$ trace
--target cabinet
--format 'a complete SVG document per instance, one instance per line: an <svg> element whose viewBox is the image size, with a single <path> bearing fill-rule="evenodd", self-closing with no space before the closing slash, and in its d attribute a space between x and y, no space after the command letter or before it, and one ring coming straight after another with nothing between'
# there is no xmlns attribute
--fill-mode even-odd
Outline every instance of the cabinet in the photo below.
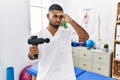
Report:
<svg viewBox="0 0 120 80"><path fill-rule="evenodd" d="M86 70L89 71L90 71L101 74L107 76L111 76L111 69L112 55L112 51L107 52L107 53L102 50L94 49L89 50L85 47L73 47L72 50L73 58L73 62L75 66Z"/></svg>
<svg viewBox="0 0 120 80"><path fill-rule="evenodd" d="M120 1L117 5L117 11L116 20L115 29L114 42L114 47L113 58L112 71L112 77L116 78L120 80Z"/></svg>

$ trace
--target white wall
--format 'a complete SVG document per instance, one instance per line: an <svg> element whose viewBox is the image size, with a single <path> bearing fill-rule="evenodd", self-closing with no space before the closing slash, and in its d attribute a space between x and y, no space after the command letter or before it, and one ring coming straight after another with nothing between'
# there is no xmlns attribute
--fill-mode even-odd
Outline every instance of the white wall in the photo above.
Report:
<svg viewBox="0 0 120 80"><path fill-rule="evenodd" d="M71 17L81 25L84 27L85 26L81 24L84 24L82 23L83 17L84 9L88 9L92 8L91 11L93 12L93 16L91 18L95 19L92 21L94 21L93 26L91 25L93 27L88 28L87 30L90 35L90 39L93 39L95 41L96 45L97 48L99 44L97 43L100 42L100 48L103 48L103 46L106 42L107 43L110 45L110 49L113 49L114 35L115 20L116 18L116 10L117 2L120 2L119 0L93 0L87 1L89 0L52 0L52 3L57 3L61 5L63 7L64 11L64 12L68 13ZM100 15L101 22L100 25L100 29L101 41L98 41L98 15Z"/></svg>
<svg viewBox="0 0 120 80"><path fill-rule="evenodd" d="M0 59L1 57L0 66L0 80L6 80L6 68L9 67L13 66L14 68L15 80L20 80L18 79L19 77L20 71L26 66L30 64L32 62L28 59L27 55L28 51L28 47L27 40L29 36L30 32L29 31L30 22L29 21L29 0L0 0Z"/></svg>

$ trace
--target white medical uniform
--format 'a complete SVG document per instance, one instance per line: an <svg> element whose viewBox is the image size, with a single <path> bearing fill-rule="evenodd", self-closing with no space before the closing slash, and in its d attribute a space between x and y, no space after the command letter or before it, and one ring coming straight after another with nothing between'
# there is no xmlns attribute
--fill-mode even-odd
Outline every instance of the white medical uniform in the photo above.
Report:
<svg viewBox="0 0 120 80"><path fill-rule="evenodd" d="M46 43L39 45L39 51L40 51L39 55L38 72L37 76L37 80L76 80L74 70L73 62L72 58L71 43L71 33L70 31L59 28L57 32L56 32L54 36L52 36L50 32L49 32L47 28L43 30L38 34L39 39L40 38L49 38L50 40L50 42L48 43Z"/></svg>

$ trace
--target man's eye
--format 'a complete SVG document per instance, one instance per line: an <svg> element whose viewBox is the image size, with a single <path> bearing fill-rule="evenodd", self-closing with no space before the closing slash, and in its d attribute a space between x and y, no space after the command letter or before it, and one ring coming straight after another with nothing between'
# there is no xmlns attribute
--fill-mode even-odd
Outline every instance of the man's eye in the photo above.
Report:
<svg viewBox="0 0 120 80"><path fill-rule="evenodd" d="M53 17L57 18L59 16L55 15Z"/></svg>
<svg viewBox="0 0 120 80"><path fill-rule="evenodd" d="M64 17L61 15L53 15L54 18L58 18L62 19Z"/></svg>
<svg viewBox="0 0 120 80"><path fill-rule="evenodd" d="M64 17L62 16L58 17L62 19Z"/></svg>

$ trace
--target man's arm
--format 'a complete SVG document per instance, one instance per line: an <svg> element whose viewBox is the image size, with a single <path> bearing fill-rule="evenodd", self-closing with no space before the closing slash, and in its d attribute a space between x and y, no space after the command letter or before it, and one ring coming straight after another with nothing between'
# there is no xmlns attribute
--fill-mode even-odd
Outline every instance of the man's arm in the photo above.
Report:
<svg viewBox="0 0 120 80"><path fill-rule="evenodd" d="M79 41L81 42L82 41L86 41L89 37L88 33L77 23L73 20L72 19L69 23L71 24L76 31L79 37Z"/></svg>
<svg viewBox="0 0 120 80"><path fill-rule="evenodd" d="M77 23L69 16L66 14L62 14L64 19L66 22L71 24L76 31L79 37L79 41L85 41L89 38L89 34Z"/></svg>

